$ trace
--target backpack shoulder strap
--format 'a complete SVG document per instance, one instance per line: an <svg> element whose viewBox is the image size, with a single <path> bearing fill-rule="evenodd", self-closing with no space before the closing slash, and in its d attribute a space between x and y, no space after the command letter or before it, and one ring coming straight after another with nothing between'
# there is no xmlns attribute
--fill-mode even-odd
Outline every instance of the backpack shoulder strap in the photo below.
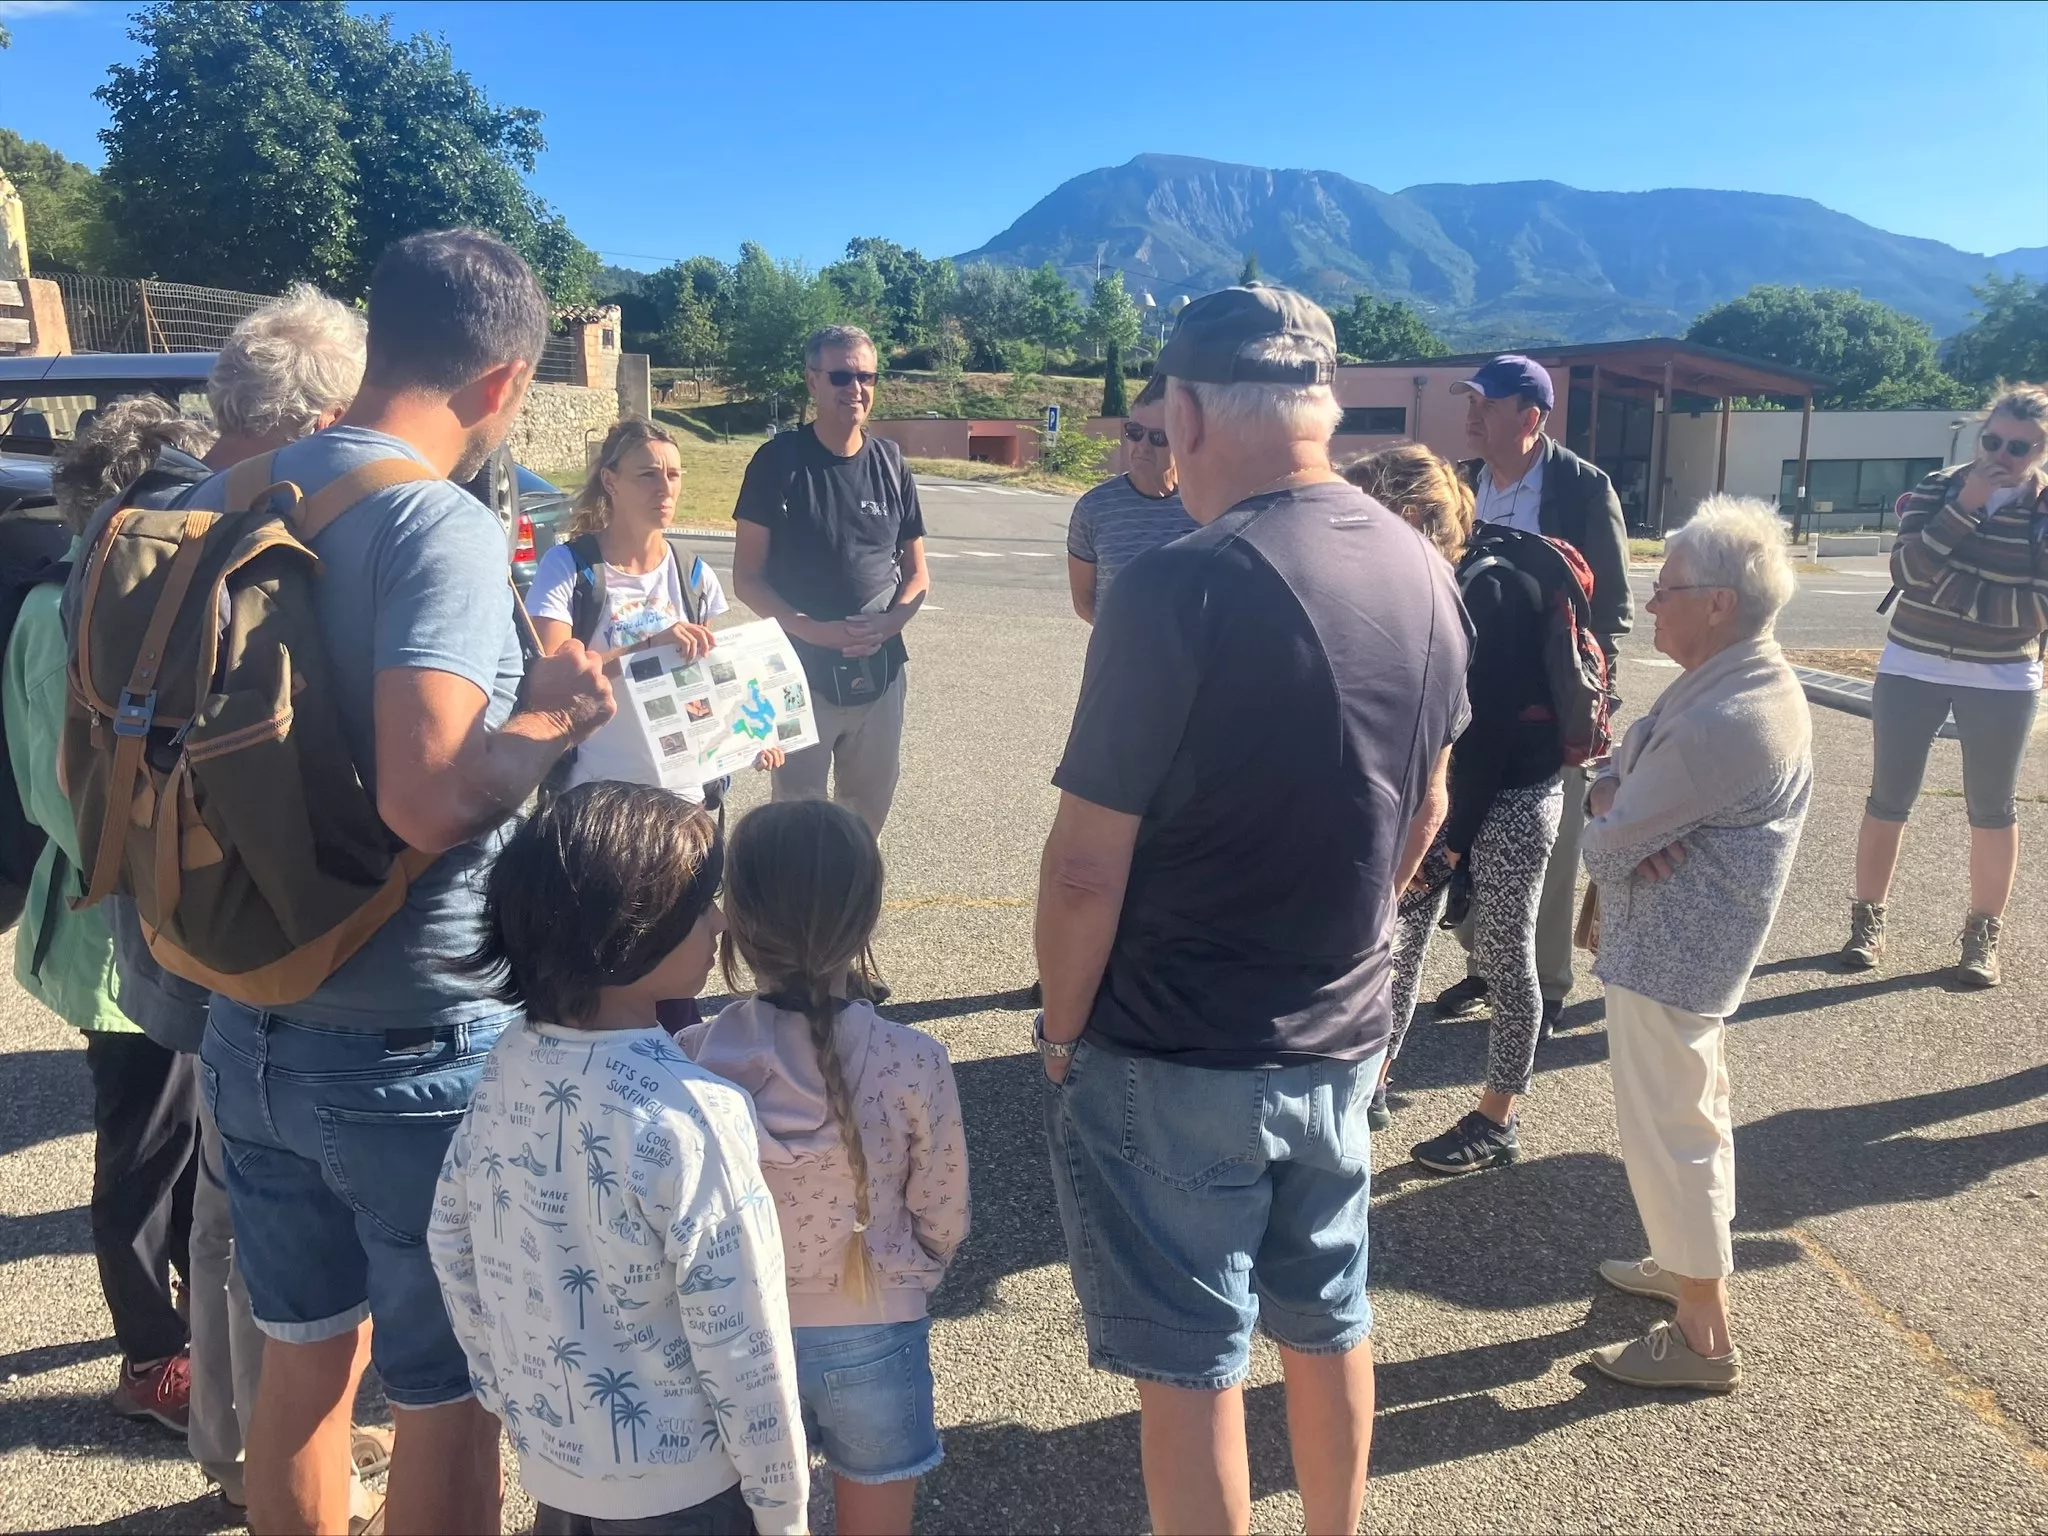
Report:
<svg viewBox="0 0 2048 1536"><path fill-rule="evenodd" d="M342 475L300 503L290 516L294 531L301 540L309 543L341 516L372 494L399 484L443 478L427 466L408 458L395 457L368 462Z"/></svg>
<svg viewBox="0 0 2048 1536"><path fill-rule="evenodd" d="M278 453L274 451L237 462L227 471L222 510L228 512L238 512L250 509L273 481L272 467Z"/></svg>
<svg viewBox="0 0 2048 1536"><path fill-rule="evenodd" d="M576 568L575 583L571 598L571 619L572 635L579 643L588 645L595 635L605 613L608 586L600 542L596 533L586 533L568 541L568 548Z"/></svg>

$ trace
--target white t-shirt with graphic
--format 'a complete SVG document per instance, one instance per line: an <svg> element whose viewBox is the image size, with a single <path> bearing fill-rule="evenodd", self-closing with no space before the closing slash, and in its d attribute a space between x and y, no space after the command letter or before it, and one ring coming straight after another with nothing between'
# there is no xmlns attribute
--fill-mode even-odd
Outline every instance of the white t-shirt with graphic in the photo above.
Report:
<svg viewBox="0 0 2048 1536"><path fill-rule="evenodd" d="M606 612L591 643L594 649L608 650L635 643L687 619L683 590L684 576L673 548L660 567L640 575L605 564ZM580 746L570 772L569 785L602 780L651 780L633 742L633 724L622 711ZM577 563L567 543L553 546L541 559L526 602L532 617L572 624ZM701 561L694 561L690 576L702 599L700 618L705 622L728 611L729 603L716 574ZM702 800L701 791L678 790L685 798Z"/></svg>

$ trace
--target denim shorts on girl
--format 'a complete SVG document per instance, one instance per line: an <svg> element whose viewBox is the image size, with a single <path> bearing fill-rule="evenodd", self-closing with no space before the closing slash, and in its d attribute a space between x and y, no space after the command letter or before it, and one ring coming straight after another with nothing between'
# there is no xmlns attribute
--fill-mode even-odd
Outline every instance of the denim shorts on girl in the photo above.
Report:
<svg viewBox="0 0 2048 1536"><path fill-rule="evenodd" d="M811 1446L821 1450L834 1473L858 1484L882 1484L922 1476L942 1463L943 1451L935 1423L934 1386L929 1360L929 1317L908 1322L792 1329L805 1427Z"/></svg>

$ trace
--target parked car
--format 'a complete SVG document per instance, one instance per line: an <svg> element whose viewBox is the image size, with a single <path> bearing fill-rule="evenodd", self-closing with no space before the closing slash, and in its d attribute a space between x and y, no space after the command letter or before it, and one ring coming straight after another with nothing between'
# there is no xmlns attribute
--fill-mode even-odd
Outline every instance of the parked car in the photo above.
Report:
<svg viewBox="0 0 2048 1536"><path fill-rule="evenodd" d="M88 415L119 398L150 392L194 414L209 415L204 386L218 355L209 351L159 354L72 354L59 357L0 357L0 511L52 504L50 477L52 460ZM512 461L509 449L501 448L466 487L496 513L505 529L514 577L522 593L532 580L539 557L567 533L571 498L542 478Z"/></svg>

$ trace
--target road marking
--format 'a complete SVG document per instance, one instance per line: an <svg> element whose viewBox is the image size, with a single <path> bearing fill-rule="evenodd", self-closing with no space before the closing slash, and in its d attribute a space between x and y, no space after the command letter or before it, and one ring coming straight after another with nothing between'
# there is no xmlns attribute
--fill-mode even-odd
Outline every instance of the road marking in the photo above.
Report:
<svg viewBox="0 0 2048 1536"><path fill-rule="evenodd" d="M927 558L960 558L958 554L954 552L927 550Z"/></svg>
<svg viewBox="0 0 2048 1536"><path fill-rule="evenodd" d="M1654 658L1627 658L1641 665L1660 668L1679 669L1680 664L1667 658L1656 657Z"/></svg>
<svg viewBox="0 0 2048 1536"><path fill-rule="evenodd" d="M1009 553L1020 558L1057 558L1056 554L1050 552L1028 551L1010 551Z"/></svg>
<svg viewBox="0 0 2048 1536"><path fill-rule="evenodd" d="M2006 1412L1995 1392L1958 1367L1928 1334L1909 1325L1902 1316L1877 1296L1812 1234L1797 1225L1786 1229L1796 1242L1836 1283L1906 1345L1931 1370L1946 1393L1982 1423L2008 1440L2035 1471L2048 1476L2048 1452Z"/></svg>

